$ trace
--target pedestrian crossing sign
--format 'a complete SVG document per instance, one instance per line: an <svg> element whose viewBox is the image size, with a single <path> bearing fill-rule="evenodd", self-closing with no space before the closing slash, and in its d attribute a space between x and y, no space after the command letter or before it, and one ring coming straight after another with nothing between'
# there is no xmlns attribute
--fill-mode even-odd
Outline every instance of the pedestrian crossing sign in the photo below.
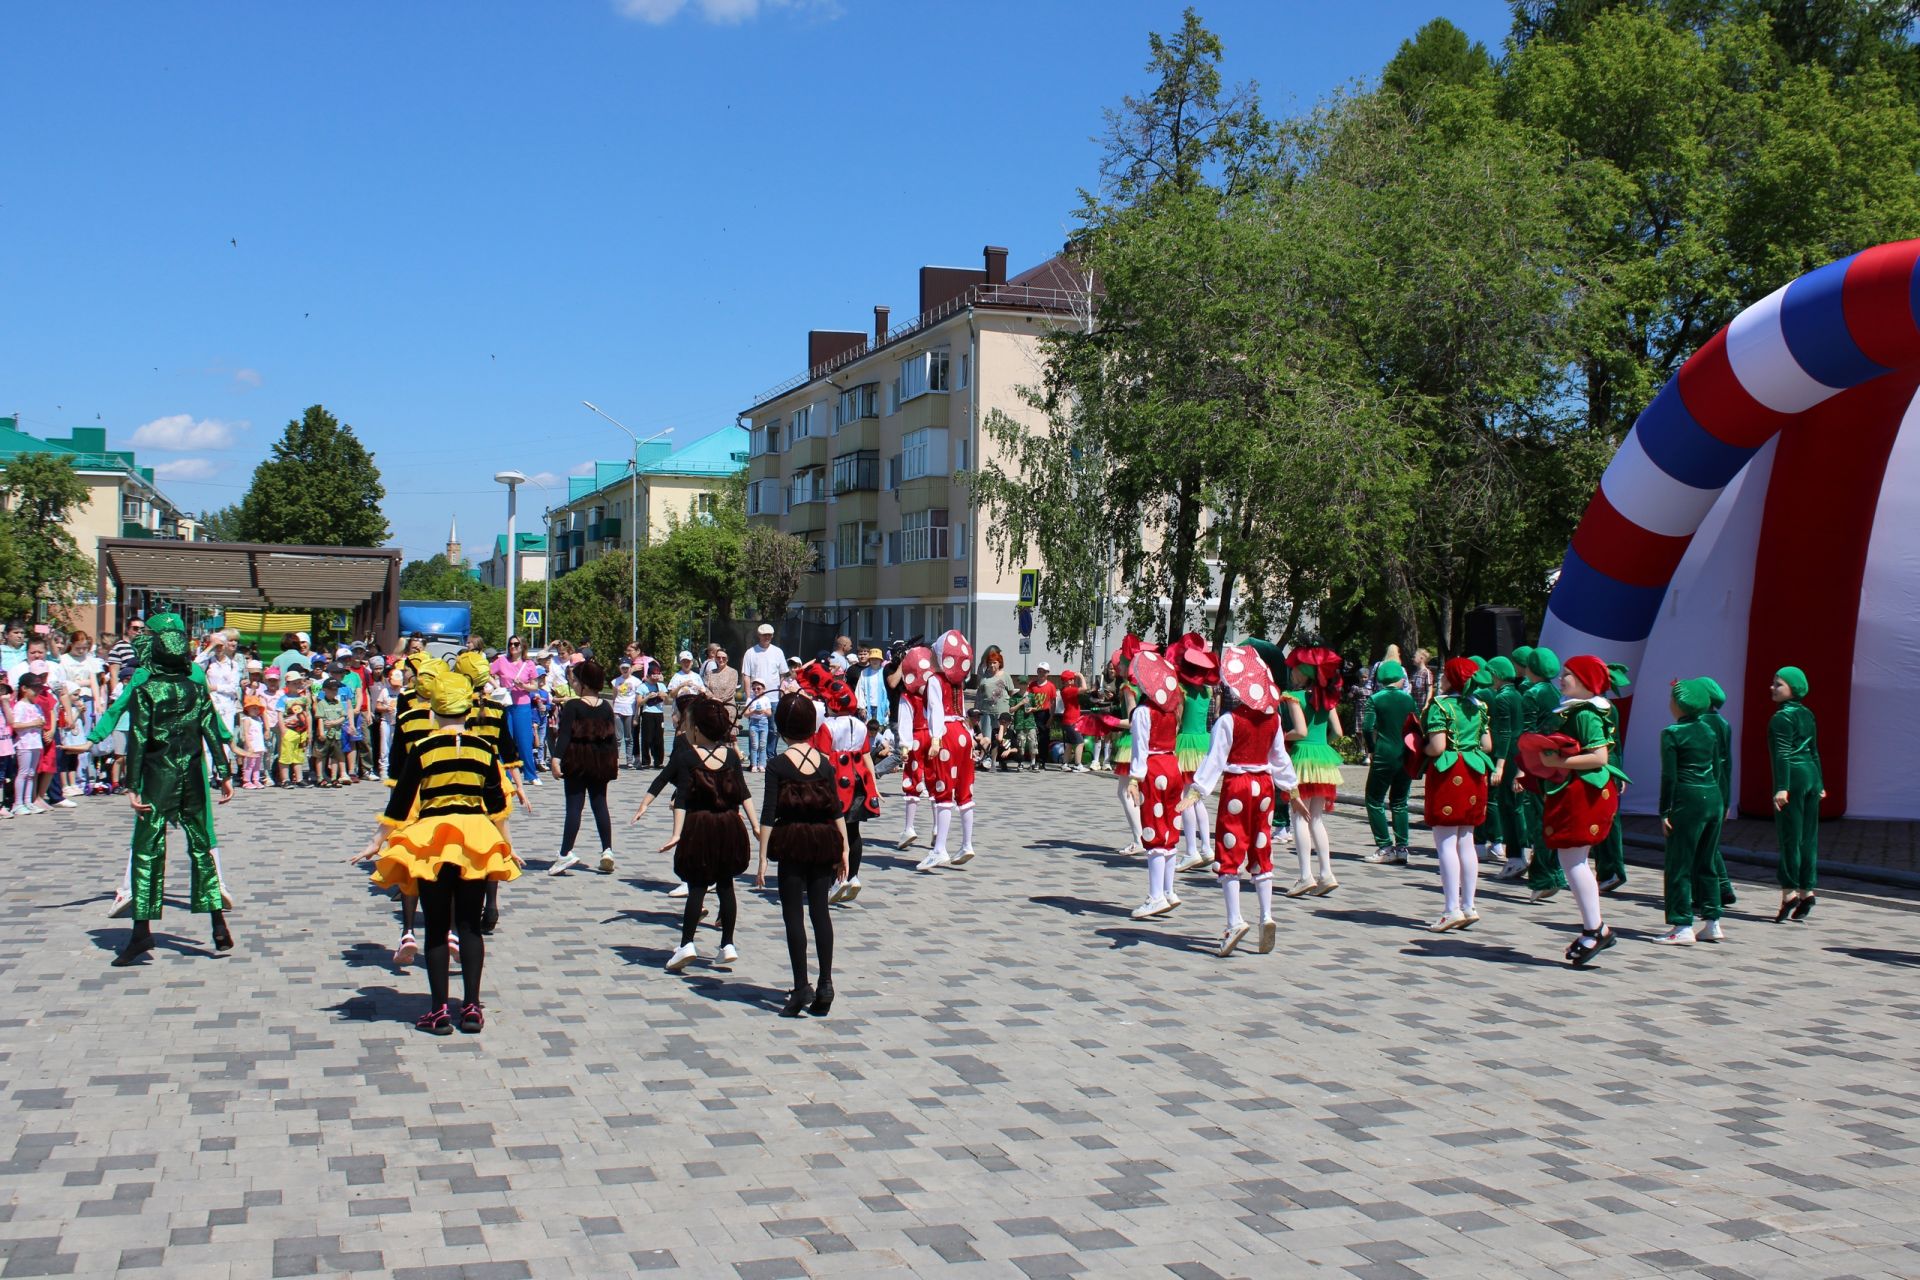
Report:
<svg viewBox="0 0 1920 1280"><path fill-rule="evenodd" d="M1018 606L1025 608L1030 608L1036 605L1039 576L1039 570L1035 568L1026 568L1020 572Z"/></svg>
<svg viewBox="0 0 1920 1280"><path fill-rule="evenodd" d="M522 611L523 627L530 629L540 628L542 624L542 610L529 608Z"/></svg>

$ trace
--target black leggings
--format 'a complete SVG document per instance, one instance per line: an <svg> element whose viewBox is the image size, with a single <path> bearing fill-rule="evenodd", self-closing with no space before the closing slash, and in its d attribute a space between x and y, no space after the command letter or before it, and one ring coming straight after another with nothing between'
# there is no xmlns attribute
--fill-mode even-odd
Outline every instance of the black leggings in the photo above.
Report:
<svg viewBox="0 0 1920 1280"><path fill-rule="evenodd" d="M635 716L640 725L640 767L663 767L665 758L664 741L664 713L643 713Z"/></svg>
<svg viewBox="0 0 1920 1280"><path fill-rule="evenodd" d="M711 887L716 888L719 907L719 925L722 935L722 945L733 944L737 913L737 901L733 879L729 877L719 881ZM689 882L683 913L681 945L689 945L694 942L708 886L703 883Z"/></svg>
<svg viewBox="0 0 1920 1280"><path fill-rule="evenodd" d="M819 979L822 984L831 982L833 951L833 925L828 901L834 881L834 869L802 870L781 866L777 873L777 881L795 990L807 986L807 916L811 916L819 967Z"/></svg>
<svg viewBox="0 0 1920 1280"><path fill-rule="evenodd" d="M845 817L848 848L848 879L858 878L863 850L862 824L867 816L864 800L856 798L854 810Z"/></svg>
<svg viewBox="0 0 1920 1280"><path fill-rule="evenodd" d="M462 879L459 867L443 866L437 880L420 882L419 898L425 921L425 952L432 1008L438 1009L448 1002L450 963L448 940L450 933L458 931L465 1003L479 1004L486 945L479 926L488 882Z"/></svg>
<svg viewBox="0 0 1920 1280"><path fill-rule="evenodd" d="M612 834L611 821L606 797L607 783L603 781L586 782L565 776L565 815L560 856L565 857L573 848L581 825L584 805L591 802L601 850L612 848Z"/></svg>

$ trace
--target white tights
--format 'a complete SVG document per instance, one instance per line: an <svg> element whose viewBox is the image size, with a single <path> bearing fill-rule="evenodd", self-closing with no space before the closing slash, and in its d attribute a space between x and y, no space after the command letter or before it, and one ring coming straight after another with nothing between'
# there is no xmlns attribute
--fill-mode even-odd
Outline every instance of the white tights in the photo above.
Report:
<svg viewBox="0 0 1920 1280"><path fill-rule="evenodd" d="M1124 776L1118 778L1118 798L1127 817L1133 838L1133 843L1137 846L1142 843L1142 830L1139 806L1131 799L1128 790L1128 778Z"/></svg>
<svg viewBox="0 0 1920 1280"><path fill-rule="evenodd" d="M970 803L960 808L962 831L962 851L973 852L974 805Z"/></svg>
<svg viewBox="0 0 1920 1280"><path fill-rule="evenodd" d="M903 798L903 808L904 824L902 830L902 838L915 831L915 815L918 801L916 796L906 794Z"/></svg>
<svg viewBox="0 0 1920 1280"><path fill-rule="evenodd" d="M1303 880L1328 879L1333 878L1329 839L1324 819L1327 806L1325 797L1309 797L1304 800L1309 815L1303 819L1297 811L1292 814L1291 822L1296 854L1299 860L1299 878ZM1317 878L1314 873L1313 859L1317 855L1320 872Z"/></svg>
<svg viewBox="0 0 1920 1280"><path fill-rule="evenodd" d="M1472 828L1468 826L1442 826L1432 828L1445 900L1445 911L1450 914L1458 911L1471 912L1474 908L1478 874L1478 861Z"/></svg>
<svg viewBox="0 0 1920 1280"><path fill-rule="evenodd" d="M1596 874L1589 859L1590 847L1564 848L1559 851L1561 864L1580 914L1583 928L1588 933L1595 933L1602 925L1601 903Z"/></svg>
<svg viewBox="0 0 1920 1280"><path fill-rule="evenodd" d="M1172 851L1150 850L1147 855L1147 864L1149 876L1149 899L1173 897L1174 861Z"/></svg>
<svg viewBox="0 0 1920 1280"><path fill-rule="evenodd" d="M1211 824L1206 803L1197 803L1181 815L1185 845L1188 853L1205 853L1211 856L1212 845Z"/></svg>

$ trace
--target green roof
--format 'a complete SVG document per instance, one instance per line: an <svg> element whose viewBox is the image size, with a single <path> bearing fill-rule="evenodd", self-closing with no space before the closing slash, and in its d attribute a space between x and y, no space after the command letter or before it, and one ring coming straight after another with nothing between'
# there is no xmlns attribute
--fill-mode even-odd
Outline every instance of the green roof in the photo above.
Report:
<svg viewBox="0 0 1920 1280"><path fill-rule="evenodd" d="M537 533L516 533L516 540L519 554L545 554L547 549L546 535ZM497 557L505 557L507 549L507 539L505 534L496 535L493 554Z"/></svg>
<svg viewBox="0 0 1920 1280"><path fill-rule="evenodd" d="M723 477L743 470L748 461L749 433L737 425L722 428L676 450L665 441L647 445L641 448L639 472L641 476L673 476L678 475ZM568 503L572 503L628 479L631 474L629 460L594 461L591 474L569 477Z"/></svg>
<svg viewBox="0 0 1920 1280"><path fill-rule="evenodd" d="M64 438L39 438L19 430L17 418L0 417L0 465L12 457L34 454L53 454L66 457L78 471L120 471L135 475L150 485L154 485L154 474L151 468L140 467L133 451L109 450L106 446L106 431L102 428L77 428Z"/></svg>

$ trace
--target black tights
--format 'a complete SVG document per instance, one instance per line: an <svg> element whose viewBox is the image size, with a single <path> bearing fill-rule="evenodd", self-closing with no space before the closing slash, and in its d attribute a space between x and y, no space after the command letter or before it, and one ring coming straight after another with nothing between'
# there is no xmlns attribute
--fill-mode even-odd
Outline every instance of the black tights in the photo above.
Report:
<svg viewBox="0 0 1920 1280"><path fill-rule="evenodd" d="M606 796L607 785L604 781L586 782L567 776L564 780L565 800L565 813L560 856L565 857L572 849L576 841L582 821L584 804L591 803L601 850L612 848L612 827Z"/></svg>
<svg viewBox="0 0 1920 1280"><path fill-rule="evenodd" d="M781 865L777 874L777 886L780 899L794 984L796 990L807 986L807 915L811 918L818 958L820 984L831 983L833 952L833 928L829 899L835 877L833 869L793 870Z"/></svg>
<svg viewBox="0 0 1920 1280"><path fill-rule="evenodd" d="M722 935L722 945L733 944L737 913L737 902L734 882L731 876L720 880L712 887L716 889L719 908L719 925ZM682 946L694 943L708 886L704 883L689 882L683 911L682 932Z"/></svg>
<svg viewBox="0 0 1920 1280"><path fill-rule="evenodd" d="M867 814L863 801L856 799L855 810L845 818L848 849L848 879L857 878L860 870L863 846L862 824Z"/></svg>
<svg viewBox="0 0 1920 1280"><path fill-rule="evenodd" d="M431 1008L438 1009L447 1003L450 971L449 934L458 931L461 956L465 1003L479 1004L486 945L479 926L488 882L462 879L458 866L442 866L438 880L421 882L419 897L425 921L425 954L430 986Z"/></svg>

